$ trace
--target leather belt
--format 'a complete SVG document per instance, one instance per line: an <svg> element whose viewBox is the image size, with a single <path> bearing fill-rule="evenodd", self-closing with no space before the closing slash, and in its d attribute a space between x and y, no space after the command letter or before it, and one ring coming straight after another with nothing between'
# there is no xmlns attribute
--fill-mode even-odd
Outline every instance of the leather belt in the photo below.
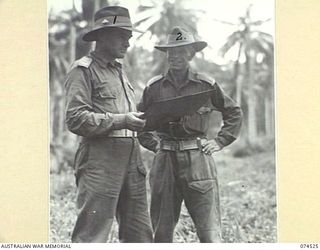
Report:
<svg viewBox="0 0 320 250"><path fill-rule="evenodd" d="M179 140L175 141L163 140L160 141L160 149L164 150L173 151L181 151L195 149L201 149L202 147L202 143L201 143L203 139L197 138L199 139L187 140Z"/></svg>
<svg viewBox="0 0 320 250"><path fill-rule="evenodd" d="M107 137L137 137L137 133L136 131L132 131L127 129L123 129L119 130L114 130L109 133L108 133Z"/></svg>

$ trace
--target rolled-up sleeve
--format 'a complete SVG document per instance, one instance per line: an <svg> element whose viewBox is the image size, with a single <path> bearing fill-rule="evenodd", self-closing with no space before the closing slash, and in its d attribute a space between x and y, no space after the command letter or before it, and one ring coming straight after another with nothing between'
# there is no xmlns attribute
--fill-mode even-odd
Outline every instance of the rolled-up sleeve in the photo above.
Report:
<svg viewBox="0 0 320 250"><path fill-rule="evenodd" d="M230 144L235 141L239 134L241 127L243 114L241 109L231 98L226 95L217 83L214 84L215 91L211 99L214 106L221 112L223 120L223 125L217 135L216 140L218 144L222 147L226 146Z"/></svg>
<svg viewBox="0 0 320 250"><path fill-rule="evenodd" d="M66 123L69 130L74 133L83 136L93 136L107 134L113 130L117 129L121 129L125 127L125 114L99 113L93 112L93 106L91 97L92 95L92 87L90 79L89 80L87 69L83 67L75 67L68 73L65 85L66 89Z"/></svg>

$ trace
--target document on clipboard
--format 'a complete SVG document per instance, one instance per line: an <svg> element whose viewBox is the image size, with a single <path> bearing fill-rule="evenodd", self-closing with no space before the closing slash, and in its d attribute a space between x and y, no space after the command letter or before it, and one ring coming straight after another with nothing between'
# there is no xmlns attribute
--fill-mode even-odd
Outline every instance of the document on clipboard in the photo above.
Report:
<svg viewBox="0 0 320 250"><path fill-rule="evenodd" d="M144 129L146 131L154 130L162 124L172 121L174 121L186 115L190 115L197 111L203 104L207 101L214 90L207 90L209 91L204 91L189 95L181 96L173 98L161 100L154 102L146 111L143 117L146 119L146 125Z"/></svg>

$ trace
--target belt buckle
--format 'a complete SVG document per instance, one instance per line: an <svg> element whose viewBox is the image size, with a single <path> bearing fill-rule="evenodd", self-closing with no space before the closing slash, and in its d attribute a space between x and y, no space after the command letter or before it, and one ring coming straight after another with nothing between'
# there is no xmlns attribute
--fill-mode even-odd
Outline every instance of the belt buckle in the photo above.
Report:
<svg viewBox="0 0 320 250"><path fill-rule="evenodd" d="M199 137L197 137L196 140L197 141L197 145L200 151L202 148L202 139Z"/></svg>
<svg viewBox="0 0 320 250"><path fill-rule="evenodd" d="M175 144L175 149L176 151L180 151L182 147L181 142L182 141L179 141L175 142L174 146Z"/></svg>
<svg viewBox="0 0 320 250"><path fill-rule="evenodd" d="M135 131L127 130L126 128L125 133L125 137L137 137L137 132Z"/></svg>
<svg viewBox="0 0 320 250"><path fill-rule="evenodd" d="M172 142L168 142L167 144L170 149L170 150L175 151L179 151L180 150L180 146L178 141L170 141Z"/></svg>
<svg viewBox="0 0 320 250"><path fill-rule="evenodd" d="M178 145L179 149L177 150L181 150L180 151L185 149L185 144L183 140L180 140L178 143Z"/></svg>

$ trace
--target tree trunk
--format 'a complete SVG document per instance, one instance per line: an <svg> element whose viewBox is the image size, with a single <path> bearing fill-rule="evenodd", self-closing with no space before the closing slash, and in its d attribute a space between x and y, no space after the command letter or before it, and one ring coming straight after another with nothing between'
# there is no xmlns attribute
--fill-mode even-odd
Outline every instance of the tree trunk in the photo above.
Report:
<svg viewBox="0 0 320 250"><path fill-rule="evenodd" d="M239 106L241 106L242 92L242 78L240 78L238 77L236 81L236 101Z"/></svg>
<svg viewBox="0 0 320 250"><path fill-rule="evenodd" d="M271 103L270 98L267 94L264 99L265 113L265 135L269 138L272 134L272 120L271 115L272 117L271 108Z"/></svg>
<svg viewBox="0 0 320 250"><path fill-rule="evenodd" d="M270 114L271 118L270 122L271 128L271 134L274 139L275 135L275 96L274 87L275 89L274 80L274 66L273 61L272 59L271 76L271 81L272 87L270 93Z"/></svg>
<svg viewBox="0 0 320 250"><path fill-rule="evenodd" d="M74 62L76 58L76 41L77 37L76 32L76 28L75 26L71 21L70 26L70 55L69 62L70 64Z"/></svg>
<svg viewBox="0 0 320 250"><path fill-rule="evenodd" d="M242 43L240 43L238 52L236 64L235 63L234 79L236 83L236 101L239 106L241 106L242 96L242 78L239 78L239 73L240 61L240 57L242 53L242 49L243 47Z"/></svg>
<svg viewBox="0 0 320 250"><path fill-rule="evenodd" d="M256 108L256 96L254 92L254 76L253 72L254 64L254 53L255 52L251 51L247 54L248 72L249 76L248 97L248 135L249 143L252 144L256 140L257 136L257 129Z"/></svg>

